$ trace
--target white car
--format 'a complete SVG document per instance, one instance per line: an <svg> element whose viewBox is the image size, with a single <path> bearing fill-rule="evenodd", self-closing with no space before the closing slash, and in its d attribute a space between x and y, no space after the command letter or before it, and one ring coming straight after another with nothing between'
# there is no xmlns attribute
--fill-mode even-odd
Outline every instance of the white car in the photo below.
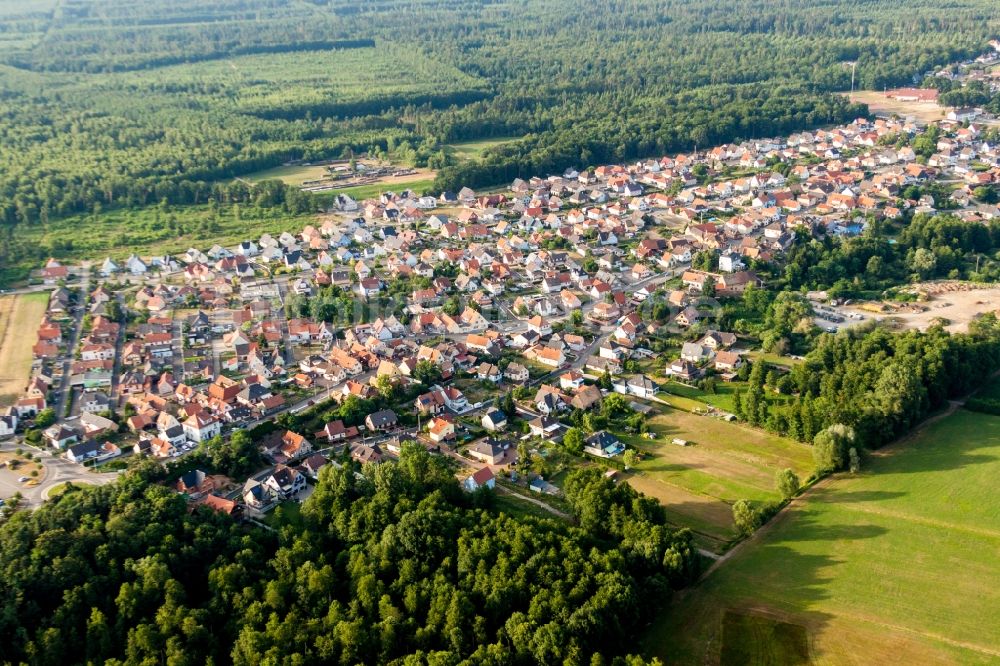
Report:
<svg viewBox="0 0 1000 666"><path fill-rule="evenodd" d="M25 476L21 476L18 480L19 482L23 483L29 480L29 477Z"/></svg>

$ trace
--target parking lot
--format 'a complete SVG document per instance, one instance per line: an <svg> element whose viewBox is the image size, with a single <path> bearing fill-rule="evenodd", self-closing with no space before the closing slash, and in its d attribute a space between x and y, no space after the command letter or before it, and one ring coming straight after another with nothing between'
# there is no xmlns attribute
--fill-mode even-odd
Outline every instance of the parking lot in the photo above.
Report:
<svg viewBox="0 0 1000 666"><path fill-rule="evenodd" d="M842 306L837 307L825 305L815 304L814 306L815 316L814 320L816 325L826 332L835 333L841 328L854 326L867 320L867 316L861 313Z"/></svg>

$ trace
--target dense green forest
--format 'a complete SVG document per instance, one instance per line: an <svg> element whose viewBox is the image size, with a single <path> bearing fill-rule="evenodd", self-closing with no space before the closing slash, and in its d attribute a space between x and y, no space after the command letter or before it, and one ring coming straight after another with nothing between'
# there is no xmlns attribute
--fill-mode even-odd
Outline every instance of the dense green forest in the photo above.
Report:
<svg viewBox="0 0 1000 666"><path fill-rule="evenodd" d="M0 661L58 665L75 663L398 664L641 664L634 656L636 634L674 589L693 579L697 564L688 532L666 528L662 507L623 484L615 485L593 469L574 472L564 486L579 526L539 518L514 518L491 508L491 490L472 497L462 492L444 461L418 446L405 446L399 464L366 467L360 480L348 469L326 468L299 518L285 520L275 532L236 523L203 507L189 515L183 496L152 481L162 478L162 468L154 463L140 464L114 485L68 493L33 512L20 512L0 528L0 634Z"/></svg>
<svg viewBox="0 0 1000 666"><path fill-rule="evenodd" d="M134 2L123 0L28 0L0 5L0 225L33 224L101 207L159 202L190 203L198 182L223 180L295 159L332 158L363 151L392 154L403 161L440 168L437 188L493 184L526 175L648 155L846 120L865 111L830 93L850 87L850 61L857 61L859 87L874 88L913 82L932 68L978 53L999 30L1000 7L990 0L958 0L945 10L930 0L890 0L876 4L860 0L713 0L709 2L618 0L589 7L584 13L570 0L428 0L358 3L351 0L319 0L290 3L277 0ZM482 160L453 165L443 147L449 142L499 136L524 137L486 151Z"/></svg>

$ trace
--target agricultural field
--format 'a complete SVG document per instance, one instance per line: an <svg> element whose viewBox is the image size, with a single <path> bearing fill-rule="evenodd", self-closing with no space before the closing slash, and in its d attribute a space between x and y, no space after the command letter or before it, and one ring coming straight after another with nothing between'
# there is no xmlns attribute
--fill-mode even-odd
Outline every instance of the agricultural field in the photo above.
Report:
<svg viewBox="0 0 1000 666"><path fill-rule="evenodd" d="M48 305L48 292L23 295L11 295L0 297L0 408L14 403L23 391L29 377L32 361L32 349L35 333Z"/></svg>
<svg viewBox="0 0 1000 666"><path fill-rule="evenodd" d="M985 664L1000 661L1000 588L987 582L1000 578L1000 513L994 488L1000 469L1000 417L959 410L874 456L860 475L837 477L815 486L680 599L648 634L646 650L675 664L802 664L803 633L807 636L808 661L818 664L918 663L923 664Z"/></svg>
<svg viewBox="0 0 1000 666"><path fill-rule="evenodd" d="M660 500L666 507L672 521L679 525L689 527L699 535L700 546L719 552L734 537L731 504L741 498L761 502L775 502L781 499L775 488L775 473L789 467L803 479L811 473L813 464L812 453L809 447L784 438L738 424L674 409L650 417L649 426L656 436L655 440L638 437L625 437L628 443L646 454L629 481L635 488ZM687 447L672 444L674 438L688 441Z"/></svg>

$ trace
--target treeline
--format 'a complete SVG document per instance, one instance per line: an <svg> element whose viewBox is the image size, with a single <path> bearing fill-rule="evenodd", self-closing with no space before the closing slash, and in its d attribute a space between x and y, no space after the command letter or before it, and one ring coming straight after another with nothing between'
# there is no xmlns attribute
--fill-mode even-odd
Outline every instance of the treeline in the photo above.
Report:
<svg viewBox="0 0 1000 666"><path fill-rule="evenodd" d="M812 442L817 434L831 426L842 425L853 429L858 446L877 448L902 435L933 411L943 408L949 399L965 395L982 385L1000 366L1000 323L992 312L971 323L967 334L949 334L939 325L924 331L893 333L873 324L818 337L803 363L794 366L780 385L768 386L762 362L756 364L751 373L748 389L739 396L737 411L744 420L805 442ZM763 398L765 391L779 389L792 397L782 404L773 405Z"/></svg>
<svg viewBox="0 0 1000 666"><path fill-rule="evenodd" d="M535 664L641 664L641 659L622 657L635 650L637 632L674 589L693 579L697 561L688 532L666 528L662 507L623 484L614 484L592 469L573 472L564 486L580 526L532 518L516 519L491 509L491 490L470 496L460 491L448 466L418 446L405 446L399 463L367 467L359 480L351 470L326 467L299 520L286 520L276 533L241 525L204 507L189 513L182 495L151 482L163 474L155 463L142 462L115 484L68 493L33 512L20 512L0 528L0 628L7 639L0 646L3 662L63 665L81 663L389 664L450 663Z"/></svg>
<svg viewBox="0 0 1000 666"><path fill-rule="evenodd" d="M970 0L943 13L932 0L884 2L875 10L860 0L777 2L771 0L643 3L633 0L592 7L584 14L570 0L528 0L515 6L477 0L289 3L272 0L229 0L225 2L92 0L64 5L54 14L23 13L10 17L10 31L46 35L0 55L32 71L9 69L0 74L0 198L7 203L0 223L34 223L107 205L142 205L157 184L227 179L296 159L319 160L366 152L443 170L437 188L492 185L525 176L775 134L847 120L865 110L829 93L850 87L851 61L857 61L857 86L872 88L912 83L915 76L980 52L995 34L1000 7L988 0ZM500 136L526 137L488 150L480 163L457 164L445 147L449 142ZM205 58L261 52L271 54L214 71ZM194 62L186 68L157 69L165 63ZM95 74L82 78L58 73L84 70ZM302 48L339 48L334 54Z"/></svg>
<svg viewBox="0 0 1000 666"><path fill-rule="evenodd" d="M803 88L751 85L736 87L714 87L655 99L643 98L624 93L589 96L585 104L574 103L554 107L543 113L536 111L531 129L540 130L540 134L489 149L481 160L441 169L434 188L453 191L463 186L476 187L510 181L515 178L562 171L569 166L584 167L711 146L740 138L783 135L797 128L847 122L868 112L864 106L852 104L841 95L816 95ZM629 121L623 124L615 112L622 108L631 108ZM461 124L463 134L476 134L468 128L476 121L471 118ZM478 131L486 133L486 118Z"/></svg>
<svg viewBox="0 0 1000 666"><path fill-rule="evenodd" d="M827 290L831 297L849 298L883 290L911 279L921 280L941 278L992 281L1000 280L1000 262L997 257L1000 246L1000 222L992 220L987 223L967 222L948 214L925 215L919 213L903 226L894 243L885 234L884 222L868 219L869 228L863 235L845 240L829 237L817 239L801 237L787 253L783 269L777 276L785 288L796 289Z"/></svg>

